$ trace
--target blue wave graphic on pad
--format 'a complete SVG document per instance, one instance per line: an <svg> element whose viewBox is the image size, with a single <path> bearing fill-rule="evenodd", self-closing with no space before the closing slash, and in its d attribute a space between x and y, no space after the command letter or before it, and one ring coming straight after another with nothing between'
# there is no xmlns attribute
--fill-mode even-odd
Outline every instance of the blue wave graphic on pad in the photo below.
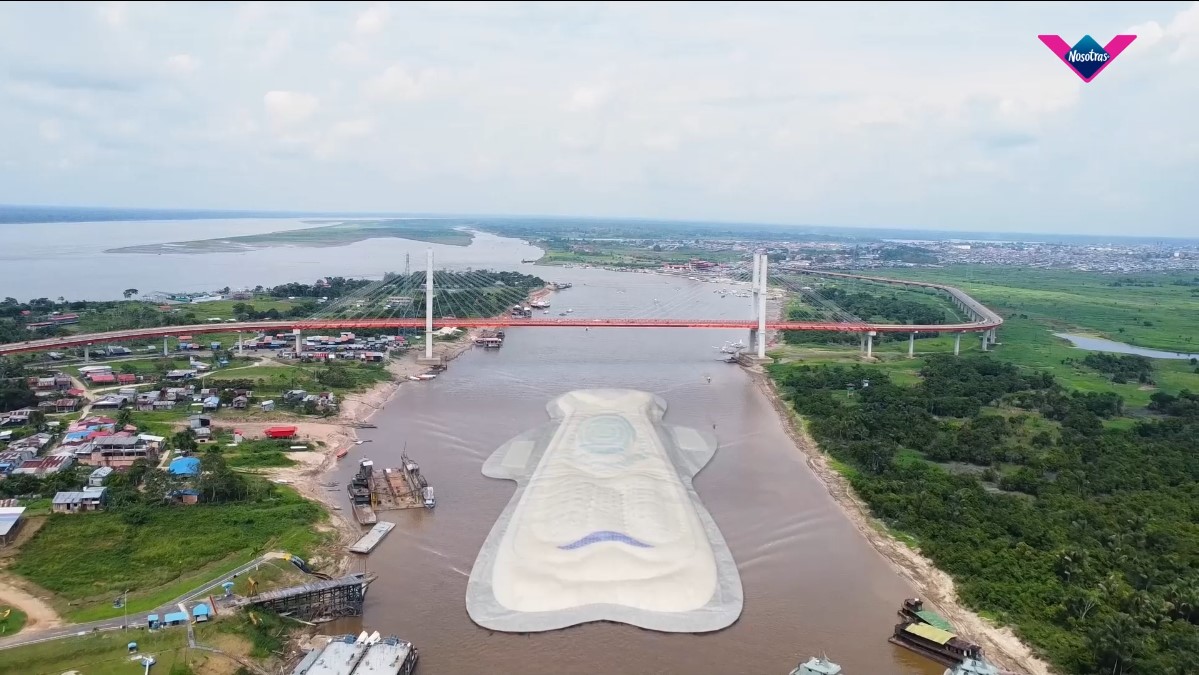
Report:
<svg viewBox="0 0 1199 675"><path fill-rule="evenodd" d="M632 546L642 548L651 548L652 545L642 542L634 538L619 532L609 531L597 531L589 534L573 542L557 547L563 550L572 550L584 547L593 544L603 542L619 542Z"/></svg>

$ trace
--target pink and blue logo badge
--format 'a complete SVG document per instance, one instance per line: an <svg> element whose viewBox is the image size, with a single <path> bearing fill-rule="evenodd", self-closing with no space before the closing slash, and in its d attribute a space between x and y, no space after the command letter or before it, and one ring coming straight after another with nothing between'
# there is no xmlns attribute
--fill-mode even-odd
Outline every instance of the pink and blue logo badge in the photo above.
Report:
<svg viewBox="0 0 1199 675"><path fill-rule="evenodd" d="M1058 35L1038 35L1040 40L1085 82L1090 82L1136 39L1136 35L1116 35L1106 46L1101 46L1089 35L1085 35L1072 47Z"/></svg>

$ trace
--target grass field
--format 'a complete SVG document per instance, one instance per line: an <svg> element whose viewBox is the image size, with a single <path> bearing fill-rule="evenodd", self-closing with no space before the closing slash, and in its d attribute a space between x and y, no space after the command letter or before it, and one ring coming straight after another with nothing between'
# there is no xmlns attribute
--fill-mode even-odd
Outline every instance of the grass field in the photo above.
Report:
<svg viewBox="0 0 1199 675"><path fill-rule="evenodd" d="M695 258L718 262L730 262L744 259L745 255L736 251L710 251L698 249L679 249L663 251L654 251L650 248L636 247L616 243L588 242L587 246L595 253L584 253L566 250L548 250L537 262L544 265L565 265L569 264L601 266L658 267L665 263L683 263Z"/></svg>
<svg viewBox="0 0 1199 675"><path fill-rule="evenodd" d="M1153 359L1156 388L1132 384L1115 384L1106 376L1080 364L1087 353L1051 333L1070 332L1094 335L1151 348L1199 351L1199 344L1186 341L1189 334L1199 335L1199 301L1190 296L1189 287L1173 285L1172 281L1192 279L1192 275L1162 275L1150 278L1158 286L1110 286L1118 277L1090 273L974 267L937 269L888 269L878 275L933 281L957 286L1004 316L1005 322L999 333L1000 344L994 350L995 356L1028 368L1050 370L1063 384L1082 391L1112 391L1121 395L1129 407L1144 407L1154 391L1176 393L1182 389L1199 390L1199 376L1186 360ZM874 350L882 365L901 383L911 382L922 363L922 359L907 359L907 341L876 344ZM814 363L858 360L857 345L846 348L786 345L771 351L780 358ZM943 336L916 341L917 356L929 352L952 353L953 337ZM979 340L971 333L962 337L962 350L979 350ZM874 285L877 293L890 291ZM1160 301L1149 301L1157 293Z"/></svg>
<svg viewBox="0 0 1199 675"><path fill-rule="evenodd" d="M139 660L145 656L152 656L156 663L150 670L151 674L166 675L238 672L239 664L224 656L188 647L186 629L181 626L153 632L140 628L78 636L5 650L0 661L0 675L55 675L73 671L88 675L133 675L145 672ZM216 647L227 653L245 657L258 649L259 644L274 646L281 644L273 635L262 635L262 629L256 628L240 617L222 617L217 620L195 626L197 642L202 645ZM138 644L138 654L130 654L127 646L130 641ZM273 619L272 628L277 628L278 619Z"/></svg>
<svg viewBox="0 0 1199 675"><path fill-rule="evenodd" d="M1170 351L1199 352L1199 293L1193 293L1199 286L1178 285L1195 281L1195 273L1118 276L1084 272L1000 267L969 266L934 269L887 269L879 275L947 283L958 287L1007 317L1025 315L1029 320L1059 332L1081 331L1138 346ZM1153 285L1111 285L1124 280Z"/></svg>
<svg viewBox="0 0 1199 675"><path fill-rule="evenodd" d="M130 675L145 670L128 654L127 643L137 641L140 655L153 655L157 662L151 672L168 675L176 665L189 663L186 629L150 633L143 630L128 632L110 632L53 641L5 650L0 661L0 675L55 675L76 669L86 675ZM196 656L202 658L202 653L196 651Z"/></svg>
<svg viewBox="0 0 1199 675"><path fill-rule="evenodd" d="M72 515L54 514L18 554L12 570L56 595L57 604L75 621L88 621L122 614L112 607L112 597L129 588L129 612L151 609L269 549L277 548L303 555L322 541L311 525L326 517L319 507L287 489L280 489L275 499L264 503L208 505L185 507L154 507L138 511L145 522L130 522L126 515L115 511Z"/></svg>
<svg viewBox="0 0 1199 675"><path fill-rule="evenodd" d="M248 379L256 381L255 395L259 398L276 395L290 389L303 389L310 392L329 391L340 394L366 389L375 383L390 380L391 376L382 364L368 364L356 362L340 362L330 365L304 364L284 364L276 366L258 366L217 371L203 379L208 383L232 380Z"/></svg>
<svg viewBox="0 0 1199 675"><path fill-rule="evenodd" d="M235 447L229 447L225 444L231 439L220 438L218 442L229 466L237 468L260 468L293 466L296 462L288 457L288 452L293 452L292 447L303 445L310 450L314 448L302 442L291 440L257 439L244 441Z"/></svg>
<svg viewBox="0 0 1199 675"><path fill-rule="evenodd" d="M23 628L27 618L25 613L18 609L4 604L0 604L0 632L0 636L4 636L13 635L17 633Z"/></svg>
<svg viewBox="0 0 1199 675"><path fill-rule="evenodd" d="M397 238L450 245L467 246L473 239L473 235L466 231L453 229L440 220L394 219L342 221L300 229L224 238L142 245L113 249L105 252L132 253L148 253L199 254L215 252L242 252L249 250L281 246L320 247L342 246L375 238Z"/></svg>

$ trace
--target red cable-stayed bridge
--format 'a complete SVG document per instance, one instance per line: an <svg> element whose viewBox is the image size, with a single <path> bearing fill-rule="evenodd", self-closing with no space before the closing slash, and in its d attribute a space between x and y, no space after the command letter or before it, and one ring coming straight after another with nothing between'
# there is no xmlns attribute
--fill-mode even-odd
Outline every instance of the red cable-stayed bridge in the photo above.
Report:
<svg viewBox="0 0 1199 675"><path fill-rule="evenodd" d="M957 333L982 333L983 349L996 341L995 331L1003 322L1001 317L959 289L940 284L828 272L804 271L799 273L931 289L946 293L959 308L973 319L969 322L950 324L893 324L858 321L806 321L764 320L766 283L754 270L756 319L646 318L524 318L509 316L486 318L427 317L351 318L339 317L211 323L130 329L80 334L0 345L0 356L23 353L127 341L217 333L383 329L498 328L653 328L742 329L761 335L758 341L759 355L764 347L764 331L830 331L862 334L864 348L869 354L873 334L885 333ZM755 254L755 269L760 256L763 271L765 267L765 254Z"/></svg>

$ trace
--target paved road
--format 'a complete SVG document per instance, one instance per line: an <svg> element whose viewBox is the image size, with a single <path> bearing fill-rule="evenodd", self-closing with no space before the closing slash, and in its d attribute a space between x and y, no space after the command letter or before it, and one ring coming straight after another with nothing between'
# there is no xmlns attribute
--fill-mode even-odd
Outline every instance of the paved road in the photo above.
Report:
<svg viewBox="0 0 1199 675"><path fill-rule="evenodd" d="M7 638L0 638L0 650L80 635L104 631L119 630L126 625L132 630L145 629L148 614L157 613L161 616L167 613L178 611L179 606L207 595L220 588L221 584L233 575L240 575L253 569L258 565L276 556L267 553L201 586L181 597L173 600L153 610L128 615L126 624L126 616L85 623L69 625L40 631L23 632Z"/></svg>

